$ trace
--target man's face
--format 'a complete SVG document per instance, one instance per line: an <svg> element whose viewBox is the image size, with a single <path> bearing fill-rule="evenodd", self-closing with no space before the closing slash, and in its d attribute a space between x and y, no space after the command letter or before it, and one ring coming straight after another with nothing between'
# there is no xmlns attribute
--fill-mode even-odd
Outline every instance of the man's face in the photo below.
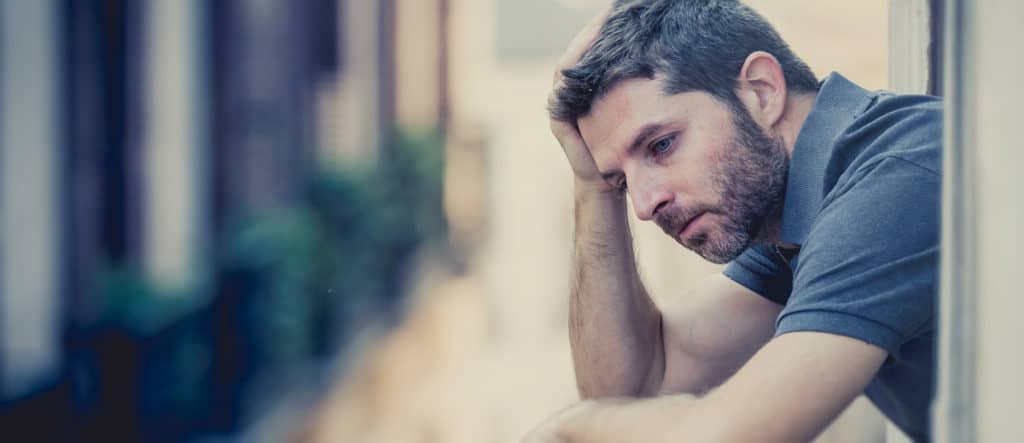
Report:
<svg viewBox="0 0 1024 443"><path fill-rule="evenodd" d="M661 81L640 78L623 81L594 103L589 114L577 120L580 132L601 172L609 183L627 188L637 215L641 220L654 220L669 236L711 262L725 263L739 255L761 232L766 218L780 212L788 170L788 156L780 140L769 136L744 112L735 113L729 107L706 92L695 91L667 96L662 93Z"/></svg>

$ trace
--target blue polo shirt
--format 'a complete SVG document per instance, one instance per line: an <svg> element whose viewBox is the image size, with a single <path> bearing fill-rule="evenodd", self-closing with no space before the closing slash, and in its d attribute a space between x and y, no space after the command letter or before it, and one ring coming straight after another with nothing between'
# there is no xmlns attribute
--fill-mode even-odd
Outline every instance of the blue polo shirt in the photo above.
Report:
<svg viewBox="0 0 1024 443"><path fill-rule="evenodd" d="M784 307L776 322L776 335L797 331L818 331L852 337L883 348L890 355L864 393L892 421L916 441L929 441L929 408L933 390L939 245L942 121L942 102L934 97L902 95L866 91L835 72L823 80L814 106L800 131L793 150L783 211L781 239L786 243L799 245L799 249L783 251L771 245L755 244L728 265L723 273L733 280Z"/></svg>

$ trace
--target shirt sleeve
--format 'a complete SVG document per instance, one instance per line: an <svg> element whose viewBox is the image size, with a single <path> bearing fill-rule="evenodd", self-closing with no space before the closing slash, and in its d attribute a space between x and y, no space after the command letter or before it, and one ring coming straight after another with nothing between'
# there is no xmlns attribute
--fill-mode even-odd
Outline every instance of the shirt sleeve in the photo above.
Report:
<svg viewBox="0 0 1024 443"><path fill-rule="evenodd" d="M792 274L788 264L771 246L763 244L755 244L749 248L727 265L723 272L725 276L767 299L781 305L785 305L790 295L792 284Z"/></svg>
<svg viewBox="0 0 1024 443"><path fill-rule="evenodd" d="M896 358L901 344L933 325L938 260L940 176L935 172L898 158L888 158L866 167L847 182L853 185L838 185L827 198L803 245L794 275L792 295L777 322L776 335L797 331L819 331L852 337L881 347Z"/></svg>

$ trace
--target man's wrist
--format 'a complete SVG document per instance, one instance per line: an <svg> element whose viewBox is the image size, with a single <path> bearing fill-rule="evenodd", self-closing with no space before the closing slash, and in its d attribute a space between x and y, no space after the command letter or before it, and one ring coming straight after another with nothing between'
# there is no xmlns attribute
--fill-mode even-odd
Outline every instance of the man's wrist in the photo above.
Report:
<svg viewBox="0 0 1024 443"><path fill-rule="evenodd" d="M636 406L650 400L621 397L612 397L598 400L590 400L582 401L563 411L559 420L558 435L562 441L569 443L583 442L594 443L622 441L628 435L635 435L639 430L630 431L622 426L623 423L639 424L644 423L644 417L638 417L631 413Z"/></svg>
<svg viewBox="0 0 1024 443"><path fill-rule="evenodd" d="M594 183L581 180L577 178L574 185L574 194L577 201L594 199L620 202L625 199L625 192L621 189L612 187L605 183Z"/></svg>
<svg viewBox="0 0 1024 443"><path fill-rule="evenodd" d="M560 413L555 433L560 441L569 443L582 442L592 443L611 442L618 442L627 440L656 442L661 441L675 441L680 429L687 429L688 435L695 441L717 441L708 438L710 429L694 422L692 414L694 402L690 395L670 395L661 397L645 398L627 398L623 397L589 400L578 403Z"/></svg>
<svg viewBox="0 0 1024 443"><path fill-rule="evenodd" d="M603 405L600 402L592 400L586 400L575 404L569 408L563 410L558 418L558 423L556 433L560 440L567 443L584 442L592 440L591 436L595 429L595 416Z"/></svg>

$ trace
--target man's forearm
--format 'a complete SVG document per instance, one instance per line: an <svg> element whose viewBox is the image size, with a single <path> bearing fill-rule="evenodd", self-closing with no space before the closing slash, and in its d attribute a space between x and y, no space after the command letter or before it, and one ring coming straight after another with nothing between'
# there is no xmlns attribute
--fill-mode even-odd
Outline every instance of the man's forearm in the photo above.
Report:
<svg viewBox="0 0 1024 443"><path fill-rule="evenodd" d="M553 419L551 432L567 443L622 443L639 442L648 443L690 441L719 441L715 426L721 422L716 419L697 415L701 406L699 402L686 394L642 399L609 399L578 403Z"/></svg>
<svg viewBox="0 0 1024 443"><path fill-rule="evenodd" d="M663 377L664 369L660 314L644 288L636 269L631 235L626 217L625 196L620 192L587 192L578 186L575 201L576 228L574 274L570 304L570 338L578 388L582 398L649 395L655 392Z"/></svg>

